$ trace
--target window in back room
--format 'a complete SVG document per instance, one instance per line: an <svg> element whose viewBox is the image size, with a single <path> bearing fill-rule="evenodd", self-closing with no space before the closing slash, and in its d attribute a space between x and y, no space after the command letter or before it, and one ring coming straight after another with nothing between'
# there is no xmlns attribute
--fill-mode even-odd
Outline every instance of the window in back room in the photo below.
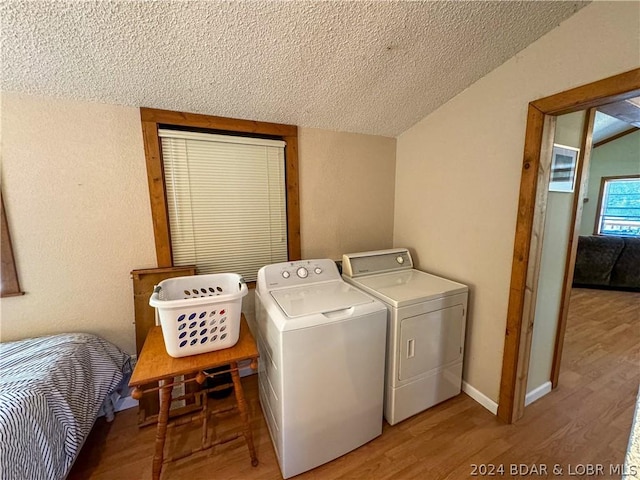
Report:
<svg viewBox="0 0 640 480"><path fill-rule="evenodd" d="M640 175L620 177L603 177L600 190L597 229L596 233L602 235L633 236L640 237Z"/></svg>

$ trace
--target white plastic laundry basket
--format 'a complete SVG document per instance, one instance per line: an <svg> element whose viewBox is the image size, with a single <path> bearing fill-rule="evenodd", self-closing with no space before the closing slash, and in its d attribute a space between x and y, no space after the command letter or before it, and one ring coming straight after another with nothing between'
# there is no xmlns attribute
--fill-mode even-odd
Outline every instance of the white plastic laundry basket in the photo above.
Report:
<svg viewBox="0 0 640 480"><path fill-rule="evenodd" d="M209 352L231 347L237 343L239 336L242 299L248 292L247 285L240 275L231 273L179 277L164 280L156 286L148 304L157 309L161 324L166 348L169 355L173 357L180 357Z"/></svg>

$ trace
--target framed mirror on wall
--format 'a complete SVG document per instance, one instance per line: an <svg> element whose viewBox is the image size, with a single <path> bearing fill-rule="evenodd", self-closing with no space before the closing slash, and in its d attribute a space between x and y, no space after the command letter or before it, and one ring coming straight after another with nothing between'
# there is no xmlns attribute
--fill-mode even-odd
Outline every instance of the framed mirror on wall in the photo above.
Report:
<svg viewBox="0 0 640 480"><path fill-rule="evenodd" d="M554 144L553 147L551 169L549 187L549 191L558 192L570 193L574 192L577 164L580 149L572 147L558 144Z"/></svg>
<svg viewBox="0 0 640 480"><path fill-rule="evenodd" d="M5 211L4 200L0 190L1 220L1 250L0 254L1 264L0 270L1 274L1 282L0 293L1 297L24 295L20 288L15 260L10 236L8 223Z"/></svg>

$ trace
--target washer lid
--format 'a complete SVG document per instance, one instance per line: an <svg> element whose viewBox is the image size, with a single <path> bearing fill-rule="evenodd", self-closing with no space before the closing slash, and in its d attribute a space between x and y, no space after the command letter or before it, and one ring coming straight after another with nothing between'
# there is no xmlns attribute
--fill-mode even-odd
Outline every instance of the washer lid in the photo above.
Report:
<svg viewBox="0 0 640 480"><path fill-rule="evenodd" d="M468 286L417 270L413 269L408 271L394 272L361 277L352 280L356 285L360 285L367 291L395 307L400 307L445 296L468 292Z"/></svg>
<svg viewBox="0 0 640 480"><path fill-rule="evenodd" d="M354 287L341 280L322 283L317 283L299 287L270 291L271 295L286 315L291 318L346 309L356 306L374 302L374 300Z"/></svg>

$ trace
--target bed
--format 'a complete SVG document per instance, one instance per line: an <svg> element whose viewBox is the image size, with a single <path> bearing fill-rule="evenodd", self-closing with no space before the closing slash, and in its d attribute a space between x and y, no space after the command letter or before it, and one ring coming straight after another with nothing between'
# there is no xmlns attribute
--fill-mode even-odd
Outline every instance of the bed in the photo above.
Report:
<svg viewBox="0 0 640 480"><path fill-rule="evenodd" d="M56 480L65 478L91 429L99 411L113 412L112 396L130 371L130 357L114 345L94 334L72 333L0 343L0 470L3 480Z"/></svg>

